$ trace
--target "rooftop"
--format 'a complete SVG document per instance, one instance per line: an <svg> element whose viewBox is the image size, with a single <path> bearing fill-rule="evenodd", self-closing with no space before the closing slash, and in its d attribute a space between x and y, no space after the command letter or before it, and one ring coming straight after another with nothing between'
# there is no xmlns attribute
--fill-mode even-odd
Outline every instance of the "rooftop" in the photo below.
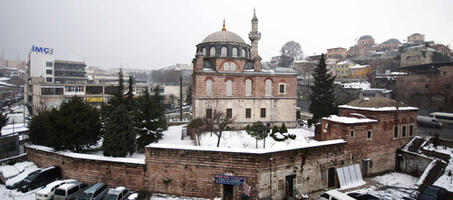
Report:
<svg viewBox="0 0 453 200"><path fill-rule="evenodd" d="M215 32L207 36L202 42L202 43L221 42L230 42L237 43L246 44L244 40L238 35L235 33L228 31L224 30L226 31L221 31Z"/></svg>
<svg viewBox="0 0 453 200"><path fill-rule="evenodd" d="M397 109L397 106L399 111L400 110L417 110L418 108L408 106L402 102L398 102L398 106L397 105L397 101L392 99L379 97L375 97L377 98L370 98L358 99L351 102L345 105L338 106L340 107L338 108L355 109L360 110L381 111L393 111Z"/></svg>

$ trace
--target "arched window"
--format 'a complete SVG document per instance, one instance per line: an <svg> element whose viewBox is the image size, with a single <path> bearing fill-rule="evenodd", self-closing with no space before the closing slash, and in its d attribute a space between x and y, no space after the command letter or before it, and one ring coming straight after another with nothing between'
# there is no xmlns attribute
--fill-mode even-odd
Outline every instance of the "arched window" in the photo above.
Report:
<svg viewBox="0 0 453 200"><path fill-rule="evenodd" d="M237 57L238 55L238 51L236 47L235 46L232 50L232 57Z"/></svg>
<svg viewBox="0 0 453 200"><path fill-rule="evenodd" d="M230 65L230 69L231 71L235 71L236 70L236 66L234 62L231 62Z"/></svg>
<svg viewBox="0 0 453 200"><path fill-rule="evenodd" d="M252 81L249 79L248 78L245 82L245 90L246 96L251 96L252 85Z"/></svg>
<svg viewBox="0 0 453 200"><path fill-rule="evenodd" d="M227 62L225 62L223 66L224 66L224 71L229 71L230 69L230 64Z"/></svg>
<svg viewBox="0 0 453 200"><path fill-rule="evenodd" d="M203 48L202 51L202 53L205 57L206 55L206 48Z"/></svg>
<svg viewBox="0 0 453 200"><path fill-rule="evenodd" d="M215 47L211 47L210 50L210 55L208 56L214 57L216 53Z"/></svg>
<svg viewBox="0 0 453 200"><path fill-rule="evenodd" d="M272 81L269 79L265 81L265 96L272 96Z"/></svg>
<svg viewBox="0 0 453 200"><path fill-rule="evenodd" d="M222 57L226 57L227 55L227 48L226 47L222 47L221 49L221 53L220 56Z"/></svg>
<svg viewBox="0 0 453 200"><path fill-rule="evenodd" d="M232 81L231 80L227 80L226 85L226 95L228 96L232 96Z"/></svg>
<svg viewBox="0 0 453 200"><path fill-rule="evenodd" d="M241 57L245 57L244 58L246 57L246 53L245 49L242 49L241 52Z"/></svg>
<svg viewBox="0 0 453 200"><path fill-rule="evenodd" d="M212 96L212 80L208 79L207 81L206 79L206 96Z"/></svg>

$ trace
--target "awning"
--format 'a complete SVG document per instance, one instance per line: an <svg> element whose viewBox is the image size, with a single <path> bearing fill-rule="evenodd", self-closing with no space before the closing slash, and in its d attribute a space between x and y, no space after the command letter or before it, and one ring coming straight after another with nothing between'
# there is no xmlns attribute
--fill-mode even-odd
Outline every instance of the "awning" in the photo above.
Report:
<svg viewBox="0 0 453 200"><path fill-rule="evenodd" d="M360 186L366 184L363 180L359 164L355 164L353 165L347 166L339 168L336 169L340 185L340 189L346 189Z"/></svg>

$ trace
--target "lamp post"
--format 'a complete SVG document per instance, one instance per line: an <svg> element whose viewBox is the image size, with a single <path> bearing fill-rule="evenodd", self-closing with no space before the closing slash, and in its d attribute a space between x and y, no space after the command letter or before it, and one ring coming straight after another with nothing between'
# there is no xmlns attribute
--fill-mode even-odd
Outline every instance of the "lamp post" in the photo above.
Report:
<svg viewBox="0 0 453 200"><path fill-rule="evenodd" d="M273 157L271 157L269 158L270 162L269 160L270 170L269 184L270 186L270 199L272 200L272 163Z"/></svg>

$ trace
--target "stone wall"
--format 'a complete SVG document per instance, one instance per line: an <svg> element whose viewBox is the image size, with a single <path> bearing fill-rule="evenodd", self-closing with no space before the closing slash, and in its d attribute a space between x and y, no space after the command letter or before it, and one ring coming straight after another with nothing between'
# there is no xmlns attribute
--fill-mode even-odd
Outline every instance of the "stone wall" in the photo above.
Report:
<svg viewBox="0 0 453 200"><path fill-rule="evenodd" d="M432 161L433 161L431 158L414 153L406 151L399 151L398 154L399 165L399 169L400 171L417 177L421 175Z"/></svg>
<svg viewBox="0 0 453 200"><path fill-rule="evenodd" d="M51 166L53 165L61 167L63 178L70 178L91 184L98 182L102 182L110 186L110 187L125 186L134 190L142 190L145 188L144 179L146 169L144 164L129 163L123 162L106 161L71 157L62 155L54 152L44 151L39 149L26 146L26 149L28 160L33 162L41 168Z"/></svg>

